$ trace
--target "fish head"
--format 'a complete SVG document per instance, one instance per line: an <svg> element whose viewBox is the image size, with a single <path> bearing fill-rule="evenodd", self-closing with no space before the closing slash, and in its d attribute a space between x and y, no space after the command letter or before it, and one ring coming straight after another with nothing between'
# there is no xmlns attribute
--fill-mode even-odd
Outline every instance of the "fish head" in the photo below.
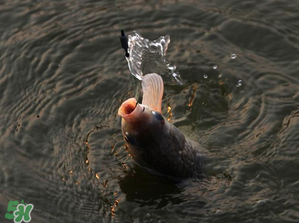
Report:
<svg viewBox="0 0 299 223"><path fill-rule="evenodd" d="M165 126L165 120L163 116L157 111L145 105L138 103L135 98L130 98L122 103L118 111L118 115L122 117L122 130L123 136L128 146L129 151L133 158L137 163L144 164L148 155L151 145L156 145L160 143L161 139L161 135L163 134Z"/></svg>
<svg viewBox="0 0 299 223"><path fill-rule="evenodd" d="M118 111L118 115L122 116L122 131L124 138L128 145L129 151L135 161L140 164L149 159L155 152L154 150L158 150L163 142L163 137L167 123L161 113L162 101L164 86L162 78L158 74L152 73L144 76L142 80L143 99L141 104L137 102L135 98L130 98L123 102Z"/></svg>
<svg viewBox="0 0 299 223"><path fill-rule="evenodd" d="M122 125L123 133L129 132L133 132L136 134L145 135L141 133L146 131L151 132L156 132L163 129L164 118L161 114L162 100L164 88L163 80L160 75L153 73L144 76L142 80L143 99L140 105L135 98L131 98L122 103L117 113L122 117ZM147 136L150 139L144 141L151 140L151 137Z"/></svg>
<svg viewBox="0 0 299 223"><path fill-rule="evenodd" d="M165 122L164 117L157 111L145 105L138 103L135 98L130 98L122 103L118 111L118 115L122 117L122 129L125 139L128 143L133 144L129 139L133 137L128 136L130 135L141 136L140 140L145 142L151 140L154 133L158 132L163 130ZM139 145L143 144L140 141Z"/></svg>

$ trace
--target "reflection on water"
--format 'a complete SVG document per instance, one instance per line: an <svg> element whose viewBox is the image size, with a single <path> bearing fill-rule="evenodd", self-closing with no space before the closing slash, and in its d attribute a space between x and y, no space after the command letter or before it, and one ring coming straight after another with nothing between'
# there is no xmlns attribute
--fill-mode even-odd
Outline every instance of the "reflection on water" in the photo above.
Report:
<svg viewBox="0 0 299 223"><path fill-rule="evenodd" d="M174 182L166 178L161 177L151 174L149 174L145 171L140 168L142 167L135 167L134 170L129 171L124 178L120 179L119 183L121 191L126 194L126 201L131 202L138 202L142 206L151 206L156 209L162 208L169 204L179 204L184 201L179 197L173 196L180 193L182 189L178 188Z"/></svg>
<svg viewBox="0 0 299 223"><path fill-rule="evenodd" d="M151 72L158 72L166 80L162 114L190 138L201 143L209 153L206 178L179 182L173 182L152 174L136 165L124 147L117 110L123 100L134 96L136 90L119 42L118 13L111 1L80 0L76 1L24 1L14 0L0 3L0 189L0 222L8 222L4 217L10 200L24 201L33 204L32 222L186 222L253 222L296 222L299 217L298 201L299 107L298 55L299 51L298 2L294 0L283 2L277 0L265 2L239 1L165 1L161 2L136 0L128 1L118 0L118 8L123 27L127 34L134 36L134 30L150 40L165 39L164 56L168 45L167 58L149 51L143 51L143 61L136 76ZM171 82L172 74L167 61L174 63L179 67L172 71L181 76L183 85ZM167 41L166 33L171 37L171 44Z"/></svg>

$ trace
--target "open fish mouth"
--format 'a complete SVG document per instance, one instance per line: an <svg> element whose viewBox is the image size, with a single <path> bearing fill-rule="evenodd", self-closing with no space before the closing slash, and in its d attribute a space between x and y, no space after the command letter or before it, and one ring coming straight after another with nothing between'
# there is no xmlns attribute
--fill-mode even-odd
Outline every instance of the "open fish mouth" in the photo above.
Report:
<svg viewBox="0 0 299 223"><path fill-rule="evenodd" d="M135 98L131 98L123 102L118 111L118 115L119 115L124 118L127 118L131 116L135 113L137 105L137 100Z"/></svg>

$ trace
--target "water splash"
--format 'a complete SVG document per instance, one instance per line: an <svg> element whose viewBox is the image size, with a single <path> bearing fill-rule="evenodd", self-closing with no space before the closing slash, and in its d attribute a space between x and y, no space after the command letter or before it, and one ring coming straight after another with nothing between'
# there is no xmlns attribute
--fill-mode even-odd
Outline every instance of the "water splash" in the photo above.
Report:
<svg viewBox="0 0 299 223"><path fill-rule="evenodd" d="M142 37L135 31L134 34L128 36L128 41L130 58L126 58L128 63L129 69L132 75L136 77L137 79L141 80L143 76L149 73L156 73L162 76L166 76L168 78L174 79L177 83L182 84L182 81L180 76L176 70L176 66L169 63L165 58L167 49L170 42L170 35L162 36L156 40L152 41Z"/></svg>

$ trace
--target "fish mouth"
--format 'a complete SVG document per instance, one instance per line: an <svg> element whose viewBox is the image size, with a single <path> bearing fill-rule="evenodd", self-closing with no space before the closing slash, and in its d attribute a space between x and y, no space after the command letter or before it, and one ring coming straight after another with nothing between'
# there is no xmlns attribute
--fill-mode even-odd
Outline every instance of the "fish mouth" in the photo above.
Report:
<svg viewBox="0 0 299 223"><path fill-rule="evenodd" d="M135 113L137 109L136 108L138 107L137 100L135 98L131 98L123 102L118 111L118 115L122 117L123 118L127 118L131 117Z"/></svg>

